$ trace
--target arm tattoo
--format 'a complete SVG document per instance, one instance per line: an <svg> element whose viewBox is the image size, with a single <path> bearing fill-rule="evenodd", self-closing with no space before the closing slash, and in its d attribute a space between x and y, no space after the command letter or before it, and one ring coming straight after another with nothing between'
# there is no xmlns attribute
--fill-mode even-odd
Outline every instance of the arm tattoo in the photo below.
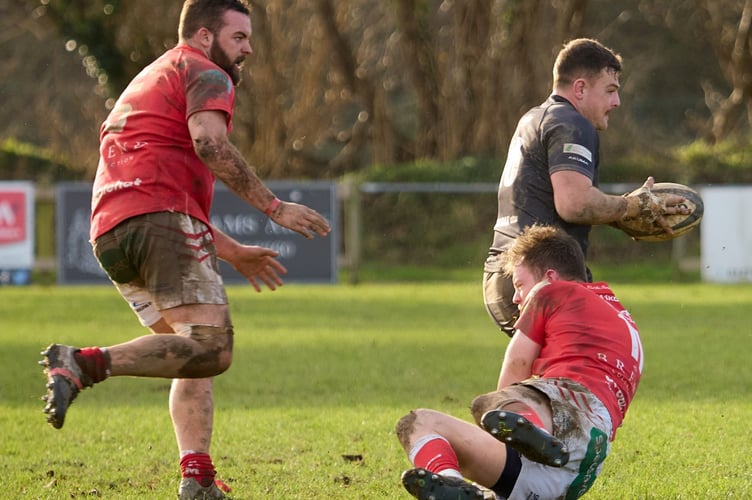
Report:
<svg viewBox="0 0 752 500"><path fill-rule="evenodd" d="M196 138L194 142L194 147L198 156L217 177L232 191L254 207L263 210L274 197L273 193L266 187L233 144L226 140L219 140L207 138Z"/></svg>

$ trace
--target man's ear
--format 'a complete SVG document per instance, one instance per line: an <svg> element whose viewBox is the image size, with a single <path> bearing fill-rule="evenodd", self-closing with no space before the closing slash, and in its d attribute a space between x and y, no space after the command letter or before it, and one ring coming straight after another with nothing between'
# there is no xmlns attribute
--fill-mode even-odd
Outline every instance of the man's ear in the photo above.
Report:
<svg viewBox="0 0 752 500"><path fill-rule="evenodd" d="M585 89L587 86L587 81L582 78L578 78L573 82L572 87L573 92L576 98L580 99L583 98Z"/></svg>
<svg viewBox="0 0 752 500"><path fill-rule="evenodd" d="M197 40L204 46L208 48L212 45L214 35L208 28L202 27L196 33Z"/></svg>
<svg viewBox="0 0 752 500"><path fill-rule="evenodd" d="M547 269L545 273L544 272L544 277L547 281L551 282L558 281L563 279L559 273L559 272L553 269Z"/></svg>

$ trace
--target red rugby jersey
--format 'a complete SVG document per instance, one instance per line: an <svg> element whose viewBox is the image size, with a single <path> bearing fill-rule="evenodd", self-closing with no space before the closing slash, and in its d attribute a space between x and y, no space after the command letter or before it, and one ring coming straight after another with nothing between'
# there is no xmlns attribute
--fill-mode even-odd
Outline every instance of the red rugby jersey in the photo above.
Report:
<svg viewBox="0 0 752 500"><path fill-rule="evenodd" d="M542 347L539 356L532 365L533 374L542 377L565 377L580 383L591 391L607 408L611 417L614 431L621 425L628 407L633 398L640 379L643 365L643 352L639 332L631 317L618 300L606 283L579 283L567 281L556 281L538 289L525 306L516 325L520 331Z"/></svg>
<svg viewBox="0 0 752 500"><path fill-rule="evenodd" d="M182 44L169 50L141 71L124 91L101 128L100 141L100 158L93 188L90 238L93 240L126 219L141 214L162 211L175 211L188 214L208 224L215 177L195 153L187 124L188 117L199 111L214 110L225 112L229 134L235 95L230 76L198 50Z"/></svg>

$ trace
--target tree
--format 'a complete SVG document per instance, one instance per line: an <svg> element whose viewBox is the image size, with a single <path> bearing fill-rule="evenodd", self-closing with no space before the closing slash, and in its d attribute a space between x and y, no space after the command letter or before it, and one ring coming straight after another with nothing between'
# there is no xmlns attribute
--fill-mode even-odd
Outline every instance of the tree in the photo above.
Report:
<svg viewBox="0 0 752 500"><path fill-rule="evenodd" d="M708 143L716 143L748 129L752 121L752 0L686 0L682 1L660 0L642 0L640 7L650 21L660 24L685 39L692 38L703 40L712 47L716 62L725 81L724 88L719 88L718 83L706 78L700 82L705 96L705 103L711 116L705 120L694 120L699 133Z"/></svg>
<svg viewBox="0 0 752 500"><path fill-rule="evenodd" d="M445 160L468 154L494 155L506 146L500 137L508 136L520 109L545 92L548 69L531 62L550 59L552 48L581 28L587 1L579 0L548 2L501 1L463 3L446 0L398 0L386 5L365 0L337 3L321 0L309 3L278 0L264 3L253 2L256 54L246 75L252 84L238 89L237 138L241 148L262 165L258 168L269 175L321 175L333 176L362 168L372 162L393 163L422 158ZM88 71L114 98L140 68L175 41L176 2L100 0L89 2L49 0L36 9L38 19L51 25L80 51ZM557 30L530 29L542 21L557 26Z"/></svg>
<svg viewBox="0 0 752 500"><path fill-rule="evenodd" d="M708 105L712 113L712 119L708 136L709 142L717 142L727 137L741 126L740 114L746 110L746 125L752 124L752 0L726 2L703 0L703 6L708 16L708 21L705 25L707 34L716 53L723 74L732 89L729 95L719 98L713 88L708 87L706 91Z"/></svg>
<svg viewBox="0 0 752 500"><path fill-rule="evenodd" d="M47 150L58 160L79 166L83 170L96 168L98 121L104 117L103 108L104 98L95 91L96 80L87 77L81 58L73 47L66 48L64 40L57 37L54 31L49 29L39 16L38 3L25 3L14 0L0 0L0 49L4 55L0 60L0 70L4 76L0 81L0 109L3 119L0 123L0 140L11 139Z"/></svg>
<svg viewBox="0 0 752 500"><path fill-rule="evenodd" d="M691 132L686 123L715 140L741 126L740 110L749 108L749 6L750 0L494 0L471 2L452 0L333 1L251 0L254 55L245 63L244 82L238 87L233 139L265 178L333 178L377 164L393 165L418 159L445 161L468 156L503 157L519 115L545 98L551 89L551 64L562 42L577 36L595 36L627 55L624 107L610 126L618 130L605 135L608 146L628 153L641 141L654 144L662 129L671 140L685 139ZM25 9L2 21L26 37L42 34L48 44L64 45L79 57L92 81L84 86L71 76L74 58L64 57L55 90L37 89L38 101L51 107L72 107L77 112L55 114L58 141L85 130L92 140L109 106L136 72L175 43L180 3L172 0L93 0L89 3L70 0L0 0L0 6L22 5ZM90 165L91 145L83 151L57 142L57 147ZM66 101L70 95L90 96L86 106ZM715 78L713 64L721 64L726 81ZM4 130L19 130L17 125L8 124Z"/></svg>

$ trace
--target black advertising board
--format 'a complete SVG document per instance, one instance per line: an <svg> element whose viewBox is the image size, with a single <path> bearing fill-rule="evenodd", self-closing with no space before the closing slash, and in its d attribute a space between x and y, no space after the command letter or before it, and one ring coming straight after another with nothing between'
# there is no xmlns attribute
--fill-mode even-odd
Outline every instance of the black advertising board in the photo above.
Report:
<svg viewBox="0 0 752 500"><path fill-rule="evenodd" d="M319 212L330 224L332 231L328 236L323 238L316 236L310 240L273 222L262 213L247 204L219 183L216 188L211 217L211 224L242 243L267 247L280 253L278 259L289 271L283 278L286 282L335 283L337 279L338 226L337 219L336 184L329 182L320 182L270 181L265 183L280 199L305 205ZM225 262L221 262L220 267L225 283L246 283L246 279Z"/></svg>
<svg viewBox="0 0 752 500"><path fill-rule="evenodd" d="M274 223L258 210L249 206L220 183L216 186L211 217L212 225L242 243L272 248L280 253L279 260L289 271L283 278L287 282L310 283L335 283L337 274L338 228L335 183L324 182L271 181L265 184L281 199L306 205L316 210L329 221L332 231L329 236L322 238L317 236L309 240L298 234ZM93 256L89 240L91 189L91 183L61 183L56 186L56 233L58 284L104 284L110 283ZM221 261L220 268L225 284L247 283L246 279L225 262Z"/></svg>

